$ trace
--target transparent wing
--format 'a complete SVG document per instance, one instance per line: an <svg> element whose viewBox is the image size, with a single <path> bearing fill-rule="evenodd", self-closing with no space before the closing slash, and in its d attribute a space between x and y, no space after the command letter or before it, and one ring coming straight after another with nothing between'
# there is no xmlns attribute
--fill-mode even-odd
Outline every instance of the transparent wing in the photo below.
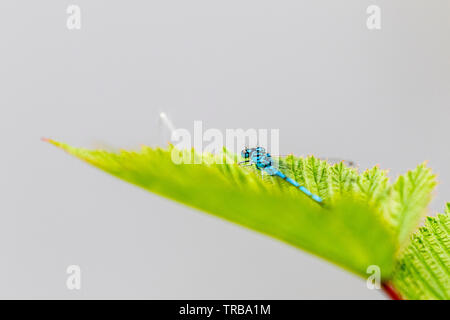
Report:
<svg viewBox="0 0 450 320"><path fill-rule="evenodd" d="M326 161L330 164L332 165L343 162L346 166L355 168L358 166L356 162L352 160L348 160L340 158L328 157L330 158L324 157L320 157L319 159Z"/></svg>
<svg viewBox="0 0 450 320"><path fill-rule="evenodd" d="M273 165L281 170L282 169L292 169L292 163L296 157L292 155L272 155ZM357 164L356 162L352 160L348 160L340 158L334 157L320 157L318 158L327 162L331 165L332 165L343 162L346 166L355 168L359 166Z"/></svg>
<svg viewBox="0 0 450 320"><path fill-rule="evenodd" d="M289 155L285 156L271 156L272 158L272 165L279 170L284 173L288 173L293 170L295 159L292 155Z"/></svg>

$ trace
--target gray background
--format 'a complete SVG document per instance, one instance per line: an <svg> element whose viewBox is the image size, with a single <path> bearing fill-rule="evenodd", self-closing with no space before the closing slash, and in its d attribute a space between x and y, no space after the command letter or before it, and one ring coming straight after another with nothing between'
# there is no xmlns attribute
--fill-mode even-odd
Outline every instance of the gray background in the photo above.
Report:
<svg viewBox="0 0 450 320"><path fill-rule="evenodd" d="M2 0L0 4L0 133L1 146L0 171L0 298L385 298L381 292L368 290L364 281L322 260L261 235L161 198L111 177L40 141L43 135L79 146L94 147L103 144L134 149L142 143L153 145L164 144L158 131L158 110L166 110L178 127L191 129L194 120L202 120L207 128L280 128L281 152L333 156L356 160L364 168L377 164L389 169L392 178L426 160L438 175L440 183L431 206L432 211L441 210L446 200L450 200L449 104L450 100L450 4L449 0L415 1L335 0L307 1L228 0L224 1L101 1L97 0L49 1ZM82 291L70 291L65 287L66 267L72 263L82 267ZM81 5L83 29L69 32L66 27L66 9L69 4ZM382 31L369 31L366 27L366 7L376 3L382 8Z"/></svg>

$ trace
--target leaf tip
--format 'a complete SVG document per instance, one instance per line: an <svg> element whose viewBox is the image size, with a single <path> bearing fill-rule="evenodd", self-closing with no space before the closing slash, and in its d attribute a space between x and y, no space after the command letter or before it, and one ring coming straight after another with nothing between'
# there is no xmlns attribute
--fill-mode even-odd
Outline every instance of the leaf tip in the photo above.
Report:
<svg viewBox="0 0 450 320"><path fill-rule="evenodd" d="M60 142L59 142L50 138L42 137L41 140L42 141L50 144L58 148L65 150L65 151L71 153L68 151L72 148L64 143ZM73 147L72 149L74 149Z"/></svg>
<svg viewBox="0 0 450 320"><path fill-rule="evenodd" d="M40 140L44 142L49 143L53 145L58 147L59 145L60 147L60 143L50 138L45 137L41 137L41 139Z"/></svg>

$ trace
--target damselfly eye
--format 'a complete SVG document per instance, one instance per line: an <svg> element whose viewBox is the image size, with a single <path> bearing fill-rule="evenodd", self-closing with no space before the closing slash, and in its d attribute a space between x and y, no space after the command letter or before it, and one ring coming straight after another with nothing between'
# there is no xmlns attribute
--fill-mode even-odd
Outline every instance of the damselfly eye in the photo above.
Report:
<svg viewBox="0 0 450 320"><path fill-rule="evenodd" d="M241 156L244 158L249 158L249 154L248 149L245 149L241 151Z"/></svg>

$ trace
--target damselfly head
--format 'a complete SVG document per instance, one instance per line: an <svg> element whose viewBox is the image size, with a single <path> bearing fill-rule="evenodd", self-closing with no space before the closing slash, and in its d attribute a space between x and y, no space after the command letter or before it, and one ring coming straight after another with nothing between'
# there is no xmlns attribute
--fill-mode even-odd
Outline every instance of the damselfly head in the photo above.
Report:
<svg viewBox="0 0 450 320"><path fill-rule="evenodd" d="M250 156L250 149L247 147L245 147L241 152L241 156L246 159L248 159Z"/></svg>

